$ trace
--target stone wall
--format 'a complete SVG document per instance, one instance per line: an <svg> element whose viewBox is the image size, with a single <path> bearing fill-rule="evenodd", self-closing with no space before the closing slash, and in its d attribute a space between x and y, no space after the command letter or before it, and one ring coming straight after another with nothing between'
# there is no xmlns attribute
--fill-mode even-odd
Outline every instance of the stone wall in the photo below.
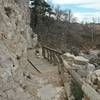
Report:
<svg viewBox="0 0 100 100"><path fill-rule="evenodd" d="M27 4L26 0L0 0L0 100L34 100L34 99L28 91L24 91L25 87L24 82L25 84L25 79L23 73L25 73L25 68L27 65L27 48L32 48L32 43L31 34L33 34L32 30L30 27L30 11Z"/></svg>

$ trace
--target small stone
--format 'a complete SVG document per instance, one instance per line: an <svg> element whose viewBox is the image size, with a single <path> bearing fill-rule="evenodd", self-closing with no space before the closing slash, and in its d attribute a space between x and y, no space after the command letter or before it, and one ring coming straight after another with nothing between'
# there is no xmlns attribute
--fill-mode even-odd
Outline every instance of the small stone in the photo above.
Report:
<svg viewBox="0 0 100 100"><path fill-rule="evenodd" d="M26 77L29 79L31 79L31 76L29 75Z"/></svg>

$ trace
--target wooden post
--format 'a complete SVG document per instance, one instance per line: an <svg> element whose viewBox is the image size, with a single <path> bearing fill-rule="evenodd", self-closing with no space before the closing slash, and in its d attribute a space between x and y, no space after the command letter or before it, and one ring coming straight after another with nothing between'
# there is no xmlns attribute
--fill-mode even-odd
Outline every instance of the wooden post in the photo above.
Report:
<svg viewBox="0 0 100 100"><path fill-rule="evenodd" d="M61 54L62 56L62 53L48 47L44 46L42 48L42 53L43 57L47 59L50 63L59 64L57 65L62 64L62 60L60 56Z"/></svg>
<svg viewBox="0 0 100 100"><path fill-rule="evenodd" d="M57 60L55 55L56 55L54 51L52 55L53 56L53 60L55 65L57 64Z"/></svg>
<svg viewBox="0 0 100 100"><path fill-rule="evenodd" d="M50 53L48 49L47 50L47 60L50 61Z"/></svg>
<svg viewBox="0 0 100 100"><path fill-rule="evenodd" d="M45 49L46 48L42 47L42 55L45 59Z"/></svg>
<svg viewBox="0 0 100 100"><path fill-rule="evenodd" d="M49 51L50 63L53 63L52 58L52 52L54 51L50 51L49 49Z"/></svg>

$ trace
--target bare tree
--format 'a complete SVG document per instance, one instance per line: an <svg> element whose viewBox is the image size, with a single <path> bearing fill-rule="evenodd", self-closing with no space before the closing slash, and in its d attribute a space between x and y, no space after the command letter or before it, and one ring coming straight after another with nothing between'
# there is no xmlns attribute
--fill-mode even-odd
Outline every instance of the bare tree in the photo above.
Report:
<svg viewBox="0 0 100 100"><path fill-rule="evenodd" d="M64 17L63 21L66 21L70 23L73 23L77 21L77 20L76 16L75 18L71 10L65 9L67 10L63 10L62 13L63 18Z"/></svg>
<svg viewBox="0 0 100 100"><path fill-rule="evenodd" d="M63 11L61 10L59 5L58 4L55 8L55 11L57 20L61 20L61 16L63 15Z"/></svg>
<svg viewBox="0 0 100 100"><path fill-rule="evenodd" d="M91 31L91 40L93 44L94 42L94 36L95 32L96 28L95 30L95 25L96 21L95 18L92 18L93 24L92 22Z"/></svg>

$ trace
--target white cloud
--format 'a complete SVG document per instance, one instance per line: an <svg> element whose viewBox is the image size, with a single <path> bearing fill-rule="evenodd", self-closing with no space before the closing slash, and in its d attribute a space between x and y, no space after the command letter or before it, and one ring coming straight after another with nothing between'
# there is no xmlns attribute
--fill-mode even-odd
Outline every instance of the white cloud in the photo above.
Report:
<svg viewBox="0 0 100 100"><path fill-rule="evenodd" d="M100 4L100 0L52 0L52 2L54 2L56 4L83 4L94 3L98 2L97 3L99 2Z"/></svg>
<svg viewBox="0 0 100 100"><path fill-rule="evenodd" d="M77 11L79 12L74 12L73 11L75 18L76 16L79 22L83 21L83 20L87 22L91 22L92 20L92 18L96 18L96 19L100 18L100 0L50 0L55 4L60 4L58 5L69 4L73 4L78 6L78 7L82 7L82 9L86 8L85 9L87 8L88 12L81 12L80 10L81 8ZM92 13L92 8L93 9L98 11L95 12L93 11ZM90 8L91 10L91 11L90 13L88 8Z"/></svg>
<svg viewBox="0 0 100 100"><path fill-rule="evenodd" d="M84 21L87 22L92 22L93 21L93 17L97 23L99 18L100 20L100 13L98 12L91 13L93 12L89 13L86 13L76 12L75 11L74 16L78 18L78 22Z"/></svg>
<svg viewBox="0 0 100 100"><path fill-rule="evenodd" d="M94 3L88 4L83 5L80 5L80 7L88 8L97 9L95 10L100 10L100 2L96 3L98 2Z"/></svg>
<svg viewBox="0 0 100 100"><path fill-rule="evenodd" d="M77 11L79 12L73 12L75 17L77 17L79 20L79 22L84 20L90 22L91 22L93 17L97 19L98 19L98 16L100 19L100 0L52 0L53 3L61 5L64 4L73 4L78 6L78 7L82 7L82 9L86 8L85 9L87 8L88 12L86 12L82 13L80 10L81 8ZM92 12L92 9L96 10L98 10L96 12ZM88 8L90 8L91 10L91 11L90 13Z"/></svg>
<svg viewBox="0 0 100 100"><path fill-rule="evenodd" d="M61 5L64 4L75 4L81 7L88 8L97 9L95 10L100 10L100 0L52 0L53 3Z"/></svg>

